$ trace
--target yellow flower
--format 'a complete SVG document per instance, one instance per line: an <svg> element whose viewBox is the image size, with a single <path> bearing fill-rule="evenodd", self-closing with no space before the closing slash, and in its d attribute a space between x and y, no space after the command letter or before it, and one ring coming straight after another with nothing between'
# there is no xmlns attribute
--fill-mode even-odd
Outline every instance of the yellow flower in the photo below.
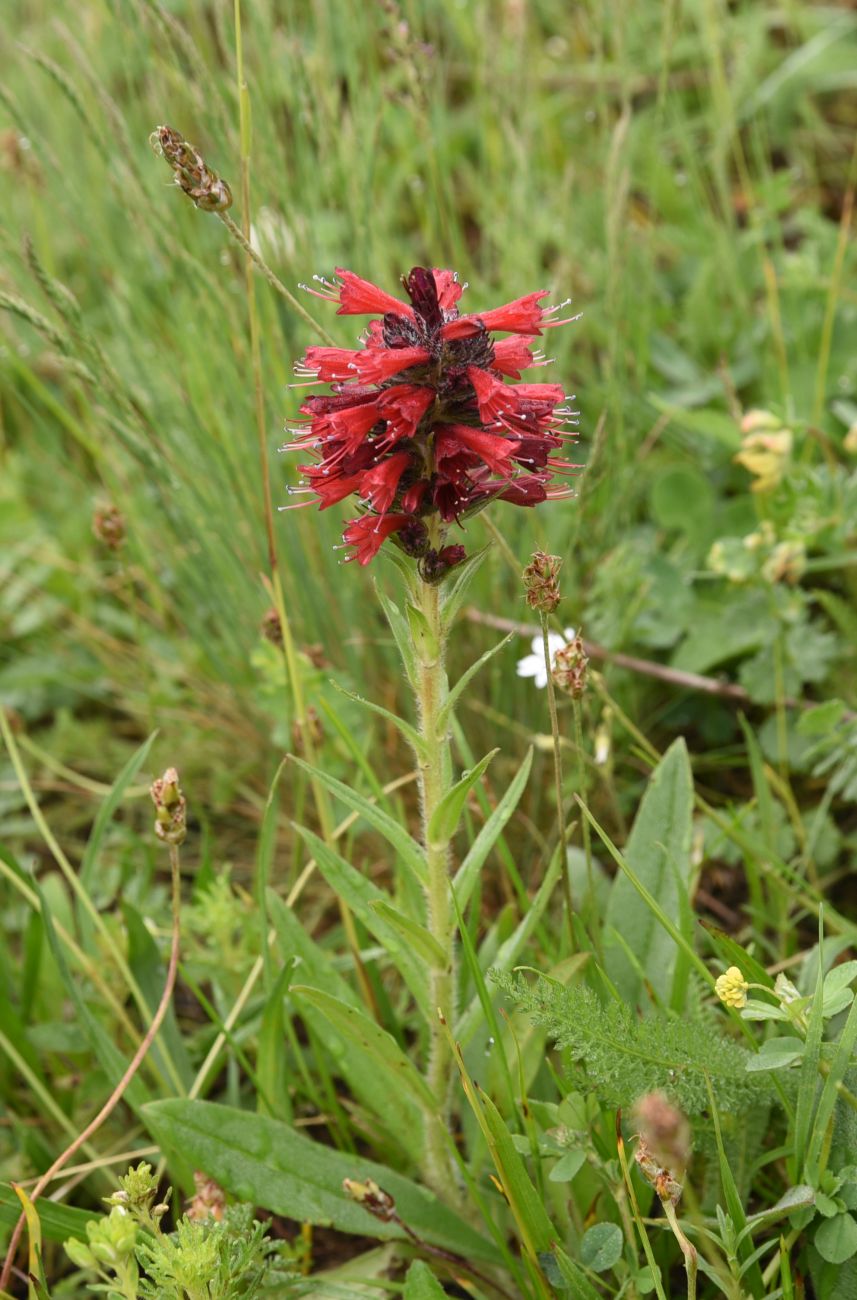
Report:
<svg viewBox="0 0 857 1300"><path fill-rule="evenodd" d="M785 427L775 431L759 431L747 433L743 437L741 450L733 458L736 463L740 464L752 474L755 480L751 485L753 492L763 492L775 487L782 479L792 450L793 438L791 431Z"/></svg>
<svg viewBox="0 0 857 1300"><path fill-rule="evenodd" d="M715 981L715 991L719 999L728 1006L738 1009L742 1008L746 1005L749 986L740 969L736 966L732 966Z"/></svg>

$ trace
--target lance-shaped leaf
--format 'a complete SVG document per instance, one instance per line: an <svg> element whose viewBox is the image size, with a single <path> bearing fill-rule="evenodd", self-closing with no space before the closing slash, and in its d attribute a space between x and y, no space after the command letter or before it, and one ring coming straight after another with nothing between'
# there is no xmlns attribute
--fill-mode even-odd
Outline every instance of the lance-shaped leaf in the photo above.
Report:
<svg viewBox="0 0 857 1300"><path fill-rule="evenodd" d="M430 845L446 845L454 834L463 811L468 793L481 778L493 758L499 750L495 748L482 759L449 790L437 806L430 820L427 832Z"/></svg>

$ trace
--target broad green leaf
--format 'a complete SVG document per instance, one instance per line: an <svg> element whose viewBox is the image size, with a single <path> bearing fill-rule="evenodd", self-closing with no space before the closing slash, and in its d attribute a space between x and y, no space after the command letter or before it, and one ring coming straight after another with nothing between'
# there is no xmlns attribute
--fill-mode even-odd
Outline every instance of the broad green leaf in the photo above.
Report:
<svg viewBox="0 0 857 1300"><path fill-rule="evenodd" d="M586 1267L597 1273L605 1272L615 1266L622 1254L624 1236L618 1225L606 1221L592 1225L583 1236L580 1247L580 1262Z"/></svg>
<svg viewBox="0 0 857 1300"><path fill-rule="evenodd" d="M823 989L823 999L840 992L852 983L857 975L857 961L850 960L833 967L824 978Z"/></svg>
<svg viewBox="0 0 857 1300"><path fill-rule="evenodd" d="M586 1162L586 1155L584 1150L578 1149L565 1152L553 1167L548 1175L549 1181L559 1183L571 1181Z"/></svg>
<svg viewBox="0 0 857 1300"><path fill-rule="evenodd" d="M825 1220L818 1226L814 1236L814 1245L823 1259L832 1264L843 1264L857 1252L857 1223L850 1213L843 1213Z"/></svg>
<svg viewBox="0 0 857 1300"><path fill-rule="evenodd" d="M405 1235L399 1225L380 1221L347 1197L342 1185L345 1178L360 1181L371 1179L394 1198L398 1215L415 1234L442 1248L470 1258L496 1262L496 1248L423 1187L391 1169L364 1158L317 1143L277 1120L214 1103L169 1099L146 1106L146 1118L166 1152L178 1152L238 1198L294 1220L307 1222L366 1237L403 1240Z"/></svg>
<svg viewBox="0 0 857 1300"><path fill-rule="evenodd" d="M757 1055L748 1058L746 1069L750 1072L757 1072L785 1068L799 1060L803 1052L804 1044L802 1039L790 1036L783 1036L770 1039L763 1043Z"/></svg>
<svg viewBox="0 0 857 1300"><path fill-rule="evenodd" d="M449 715L463 692L482 667L499 651L504 648L517 633L512 632L487 651L466 670L450 690L445 701L438 714L437 725L437 733L440 738L445 734Z"/></svg>
<svg viewBox="0 0 857 1300"><path fill-rule="evenodd" d="M517 773L481 829L466 855L454 879L454 886L461 910L465 911L483 865L517 806L529 777L534 750L530 747Z"/></svg>
<svg viewBox="0 0 857 1300"><path fill-rule="evenodd" d="M630 869L677 929L681 923L680 891L689 892L694 870L690 859L693 801L692 776L684 739L679 739L671 746L651 776L622 856ZM617 874L612 885L605 916L605 962L607 973L626 1002L636 1006L643 997L643 984L636 969L610 931L619 931L663 1003L669 1000L677 946L624 871Z"/></svg>
<svg viewBox="0 0 857 1300"><path fill-rule="evenodd" d="M391 844L406 865L423 884L427 880L424 853L399 822L375 804L353 790L347 785L319 769L314 768L301 759L291 755L290 760L314 779L318 780L344 803L359 814Z"/></svg>
<svg viewBox="0 0 857 1300"><path fill-rule="evenodd" d="M336 894L340 895L361 921L387 950L424 1015L429 1016L426 975L408 942L403 939L399 931L389 924L372 904L388 901L386 894L311 831L297 825L295 828L307 844L316 860L320 871Z"/></svg>
<svg viewBox="0 0 857 1300"><path fill-rule="evenodd" d="M400 1140L410 1159L416 1159L424 1122L424 1111L433 1112L437 1106L436 1099L412 1063L389 1033L359 1010L328 994L304 985L292 985L292 993L300 1003L306 1003L326 1019L345 1039L350 1052L361 1055L365 1060L368 1068L374 1070L377 1084L373 1108L380 1119Z"/></svg>
<svg viewBox="0 0 857 1300"><path fill-rule="evenodd" d="M466 773L459 780L443 797L431 817L427 830L429 844L443 846L452 838L458 825L468 793L481 778L493 758L500 751L496 748L491 751Z"/></svg>
<svg viewBox="0 0 857 1300"><path fill-rule="evenodd" d="M408 1270L402 1295L402 1300L444 1300L446 1293L429 1268L423 1261L415 1260Z"/></svg>
<svg viewBox="0 0 857 1300"><path fill-rule="evenodd" d="M61 1242L71 1237L86 1240L86 1224L93 1216L92 1212L88 1212L65 1205L47 1198L42 1198L37 1202L43 1237L49 1240ZM0 1228L12 1228L17 1222L21 1212L21 1204L9 1183L0 1183Z"/></svg>

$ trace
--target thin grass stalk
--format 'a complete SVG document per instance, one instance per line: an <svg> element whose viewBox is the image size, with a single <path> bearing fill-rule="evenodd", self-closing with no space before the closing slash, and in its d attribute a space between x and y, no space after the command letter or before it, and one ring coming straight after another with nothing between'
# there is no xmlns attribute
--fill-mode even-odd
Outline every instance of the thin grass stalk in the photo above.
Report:
<svg viewBox="0 0 857 1300"><path fill-rule="evenodd" d="M223 212L218 214L245 251L245 286L249 323L254 395L254 406L262 484L265 525L272 594L281 626L285 662L301 737L308 763L314 767L316 756L303 693L300 670L282 588L279 570L267 448L267 436L259 326L253 267L259 265L269 280L287 299L309 325L329 342L333 342L302 306L277 279L253 249L250 242L250 217L251 207L250 174L251 134L249 94L244 71L241 11L241 0L234 0L235 57L239 108L240 148L240 173L243 231ZM373 1014L377 1012L372 991L361 960L357 932L351 912L344 900L337 898L340 915L364 1001ZM327 793L318 781L312 779L312 788L323 839L331 844L333 818Z"/></svg>
<svg viewBox="0 0 857 1300"><path fill-rule="evenodd" d="M552 672L553 665L550 649L548 617L544 610L539 613L547 680L547 693L553 743L553 759L557 821L558 842L562 863L562 878L569 936L572 952L574 948L573 913L573 902L568 864L567 841L567 831L563 803L563 782L561 752L561 744L555 688Z"/></svg>

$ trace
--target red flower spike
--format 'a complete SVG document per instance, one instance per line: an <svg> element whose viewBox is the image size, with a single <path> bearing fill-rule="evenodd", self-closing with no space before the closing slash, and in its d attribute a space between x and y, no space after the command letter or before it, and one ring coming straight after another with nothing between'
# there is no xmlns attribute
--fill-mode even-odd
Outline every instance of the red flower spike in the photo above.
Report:
<svg viewBox="0 0 857 1300"><path fill-rule="evenodd" d="M571 493L556 480L576 468L557 456L573 420L561 385L508 383L529 366L548 364L532 348L530 338L553 324L558 309L546 310L539 305L546 293L542 290L482 314L460 315L458 306L464 287L450 270L415 267L402 281L410 305L348 271L338 270L336 283L317 278L316 296L338 304L339 314L372 314L358 349L310 347L296 373L332 384L332 391L305 398L300 408L303 425L292 444L314 462L301 467L308 495L323 510L352 494L361 499L361 514L347 524L343 539L360 565L369 563L387 539L413 558L424 581L438 582L465 557L462 545L447 545L448 529L497 499L527 508ZM509 338L494 340L491 330L509 331Z"/></svg>

